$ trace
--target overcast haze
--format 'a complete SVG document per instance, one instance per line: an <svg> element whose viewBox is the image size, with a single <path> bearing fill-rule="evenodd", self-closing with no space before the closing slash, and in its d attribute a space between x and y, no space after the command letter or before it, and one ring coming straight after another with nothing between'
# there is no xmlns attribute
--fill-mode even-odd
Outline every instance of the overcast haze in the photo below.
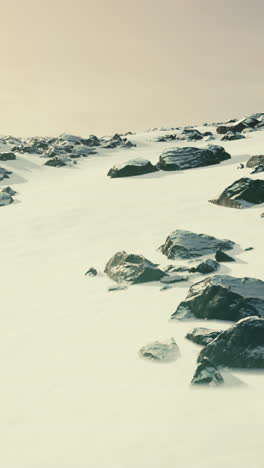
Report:
<svg viewBox="0 0 264 468"><path fill-rule="evenodd" d="M85 134L95 133L99 135L116 131L138 130L156 126L184 124L224 119L264 110L263 76L264 72L263 49L264 31L263 26L264 6L262 1L254 0L250 2L242 0L223 1L139 0L128 1L114 0L102 1L80 0L26 1L17 0L9 2L1 2L0 46L1 50L0 97L1 121L0 134L56 134L63 131Z"/></svg>

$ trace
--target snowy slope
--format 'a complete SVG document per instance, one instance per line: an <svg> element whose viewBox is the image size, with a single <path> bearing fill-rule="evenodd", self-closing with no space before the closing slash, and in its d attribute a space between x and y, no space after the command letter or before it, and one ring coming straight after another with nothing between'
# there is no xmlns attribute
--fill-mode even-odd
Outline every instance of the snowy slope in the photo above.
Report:
<svg viewBox="0 0 264 468"><path fill-rule="evenodd" d="M130 149L101 150L99 154L80 161L76 167L59 169L43 166L43 159L32 155L18 155L18 160L1 163L1 167L13 170L15 174L5 183L18 191L15 203L0 209L1 221L1 324L0 331L1 387L1 438L0 465L6 468L158 468L171 466L185 468L262 468L262 435L264 375L256 372L235 372L249 387L216 390L193 390L189 384L195 370L199 348L184 338L186 332L203 322L178 322L169 320L177 305L186 295L189 285L184 283L164 292L157 284L134 286L125 291L107 292L111 282L105 277L87 278L83 273L93 265L101 271L111 256L120 249L141 254L163 265L171 263L157 249L172 230L187 229L233 240L243 248L253 246L255 250L238 252L238 262L221 268L219 272L264 279L263 258L263 205L243 210L228 209L207 203L235 180L250 173L250 169L237 170L238 163L264 151L264 132L252 132L243 140L219 143L232 155L232 159L215 166L181 172L161 172L135 178L111 179L105 175L113 164L135 157L144 157L156 163L162 150L171 146L202 146L206 143L156 143L157 132L138 133L130 138L138 147ZM172 364L156 365L139 359L138 350L151 340L175 337L181 351L181 359ZM216 328L229 327L227 323L206 322L205 326ZM251 177L263 178L261 173Z"/></svg>

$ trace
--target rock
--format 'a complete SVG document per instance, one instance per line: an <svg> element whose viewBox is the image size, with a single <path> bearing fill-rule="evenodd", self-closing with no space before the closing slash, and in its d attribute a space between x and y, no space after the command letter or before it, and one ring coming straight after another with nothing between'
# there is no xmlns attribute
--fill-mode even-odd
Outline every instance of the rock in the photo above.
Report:
<svg viewBox="0 0 264 468"><path fill-rule="evenodd" d="M93 147L88 146L83 144L78 144L80 145L75 145L69 155L70 158L74 158L87 157L91 155L96 154L96 152Z"/></svg>
<svg viewBox="0 0 264 468"><path fill-rule="evenodd" d="M15 149L22 153L37 154L41 155L47 150L48 150L50 144L51 144L56 140L53 138L46 138L34 137L27 139L19 148Z"/></svg>
<svg viewBox="0 0 264 468"><path fill-rule="evenodd" d="M231 131L235 133L239 131L239 133L248 128L255 128L260 122L259 120L253 117L249 117L236 122L233 124L223 125L219 126L216 130L218 134L225 134Z"/></svg>
<svg viewBox="0 0 264 468"><path fill-rule="evenodd" d="M264 163L262 164L261 164L255 167L255 169L250 173L252 174L257 173L264 172Z"/></svg>
<svg viewBox="0 0 264 468"><path fill-rule="evenodd" d="M218 336L222 333L222 330L211 330L207 328L194 328L191 332L187 333L186 338L196 344L203 346L205 346L215 339Z"/></svg>
<svg viewBox="0 0 264 468"><path fill-rule="evenodd" d="M112 138L104 140L104 148L110 149L118 147L122 147L129 148L137 146L134 144L125 137L126 138L122 138L119 134L115 134Z"/></svg>
<svg viewBox="0 0 264 468"><path fill-rule="evenodd" d="M130 255L123 251L117 253L110 259L105 268L105 272L110 278L119 283L122 282L126 282L134 284L154 281L158 281L167 274L160 269L159 269L157 265L151 262L141 255L131 254Z"/></svg>
<svg viewBox="0 0 264 468"><path fill-rule="evenodd" d="M108 288L109 293L110 292L113 292L120 291L128 289L128 286L126 285L115 285Z"/></svg>
<svg viewBox="0 0 264 468"><path fill-rule="evenodd" d="M233 183L224 190L220 196L216 199L209 201L212 203L223 206L234 208L245 208L250 206L250 204L259 204L264 202L264 180L257 179L257 180L252 179L248 178L241 178Z"/></svg>
<svg viewBox="0 0 264 468"><path fill-rule="evenodd" d="M123 177L136 176L155 172L158 170L150 161L142 159L134 159L116 166L110 169L107 175L112 178L118 178Z"/></svg>
<svg viewBox="0 0 264 468"><path fill-rule="evenodd" d="M254 247L247 247L249 248L245 248L244 251L249 251L254 250Z"/></svg>
<svg viewBox="0 0 264 468"><path fill-rule="evenodd" d="M97 270L93 267L91 267L85 274L86 277L87 275L93 277L97 275Z"/></svg>
<svg viewBox="0 0 264 468"><path fill-rule="evenodd" d="M207 259L201 263L196 267L193 269L191 270L194 272L198 272L202 274L208 274L214 272L219 268L219 264L215 261L211 259Z"/></svg>
<svg viewBox="0 0 264 468"><path fill-rule="evenodd" d="M173 141L177 140L177 134L166 134L168 135L163 135L158 137L156 140L158 142L162 142Z"/></svg>
<svg viewBox="0 0 264 468"><path fill-rule="evenodd" d="M226 153L223 147L214 145L208 145L208 148L184 147L178 147L165 150L160 156L158 166L160 169L168 171L189 169L217 164L232 157L227 153Z"/></svg>
<svg viewBox="0 0 264 468"><path fill-rule="evenodd" d="M235 259L223 252L224 251L218 250L216 253L215 258L217 262L235 262Z"/></svg>
<svg viewBox="0 0 264 468"><path fill-rule="evenodd" d="M186 272L192 272L192 268L185 266L181 266L169 265L165 268L165 272L171 274L171 273Z"/></svg>
<svg viewBox="0 0 264 468"><path fill-rule="evenodd" d="M198 362L202 362L205 357L216 365L233 368L264 368L264 319L257 317L248 317L241 320L229 329L220 334L217 338L206 346L200 353L198 358Z"/></svg>
<svg viewBox="0 0 264 468"><path fill-rule="evenodd" d="M14 201L11 195L5 192L0 192L0 206L5 206L12 203Z"/></svg>
<svg viewBox="0 0 264 468"><path fill-rule="evenodd" d="M55 157L51 159L47 161L46 161L45 165L55 167L60 167L67 166L67 160L64 158Z"/></svg>
<svg viewBox="0 0 264 468"><path fill-rule="evenodd" d="M215 275L192 285L189 290L186 300L181 302L172 316L171 319L187 319L195 317L201 319L212 320L210 319L221 320L236 321L249 316L259 315L258 316L264 315L264 282L260 280L252 278L236 278L231 276Z"/></svg>
<svg viewBox="0 0 264 468"><path fill-rule="evenodd" d="M217 368L209 359L205 358L198 364L198 365L193 378L191 382L192 385L201 385L216 386L224 384L224 380L221 374Z"/></svg>
<svg viewBox="0 0 264 468"><path fill-rule="evenodd" d="M16 160L14 159L16 159L16 155L12 152L0 152L0 161Z"/></svg>
<svg viewBox="0 0 264 468"><path fill-rule="evenodd" d="M10 187L8 187L10 186L6 187L1 191L7 193L12 196L16 195L17 192Z"/></svg>
<svg viewBox="0 0 264 468"><path fill-rule="evenodd" d="M58 139L56 141L57 144L64 142L69 145L73 145L75 146L80 144L85 145L91 147L95 147L100 145L100 141L95 135L91 135L87 138L85 138L78 136L64 133L60 135Z"/></svg>
<svg viewBox="0 0 264 468"><path fill-rule="evenodd" d="M165 284L171 284L184 281L187 281L188 279L186 276L178 275L173 274L175 275L164 276L160 281Z"/></svg>
<svg viewBox="0 0 264 468"><path fill-rule="evenodd" d="M247 161L246 166L250 168L253 168L261 164L264 164L264 155L255 155L257 156L253 156Z"/></svg>
<svg viewBox="0 0 264 468"><path fill-rule="evenodd" d="M160 247L163 254L165 255L170 259L177 259L175 258L188 259L208 255L215 253L218 249L225 250L231 250L234 246L234 242L227 240L220 240L214 237L203 234L197 234L190 231L180 230L176 230L169 235L166 240L164 244Z"/></svg>
<svg viewBox="0 0 264 468"><path fill-rule="evenodd" d="M139 352L140 356L145 359L153 360L158 361L169 362L177 360L180 356L179 349L173 337L171 339L168 343L164 343L157 341L155 341L141 348Z"/></svg>
<svg viewBox="0 0 264 468"><path fill-rule="evenodd" d="M238 164L240 165L236 168L239 169L244 169L245 165L244 167L244 164L240 163L242 164Z"/></svg>
<svg viewBox="0 0 264 468"><path fill-rule="evenodd" d="M5 180L3 179L9 178L12 173L12 172L0 167L0 181Z"/></svg>
<svg viewBox="0 0 264 468"><path fill-rule="evenodd" d="M235 133L231 131L230 131L226 133L222 139L224 141L230 141L243 139L246 137L240 133L237 132Z"/></svg>

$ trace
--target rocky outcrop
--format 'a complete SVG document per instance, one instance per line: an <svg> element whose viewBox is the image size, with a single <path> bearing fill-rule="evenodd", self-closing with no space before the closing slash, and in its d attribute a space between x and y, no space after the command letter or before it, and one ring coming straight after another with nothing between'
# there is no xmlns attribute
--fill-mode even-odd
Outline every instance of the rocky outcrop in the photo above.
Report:
<svg viewBox="0 0 264 468"><path fill-rule="evenodd" d="M236 278L231 276L215 275L215 276L207 278L191 286L185 301L181 302L172 316L171 319L187 319L191 318L223 320L236 321L249 316L264 316L264 282L254 278Z"/></svg>
<svg viewBox="0 0 264 468"><path fill-rule="evenodd" d="M158 281L167 274L160 269L159 269L157 265L151 262L141 255L132 254L128 254L124 251L122 251L117 253L110 259L105 268L105 273L113 280L117 282L127 282L132 284L148 282L154 281Z"/></svg>
<svg viewBox="0 0 264 468"><path fill-rule="evenodd" d="M264 369L264 319L257 317L249 317L241 320L229 329L223 332L213 341L206 346L200 353L198 360L201 364L205 358L209 359L214 365L232 368L253 368Z"/></svg>
<svg viewBox="0 0 264 468"><path fill-rule="evenodd" d="M202 346L206 346L207 345L222 333L222 330L211 330L207 328L203 328L199 327L201 328L194 328L191 332L187 333L186 338L194 343Z"/></svg>
<svg viewBox="0 0 264 468"><path fill-rule="evenodd" d="M242 119L232 124L220 125L216 130L218 134L225 134L231 131L232 132L234 133L239 132L239 133L248 128L255 128L259 123L260 125L260 120L254 117L247 117L249 118Z"/></svg>
<svg viewBox="0 0 264 468"><path fill-rule="evenodd" d="M163 254L167 256L170 259L175 259L179 258L184 259L189 259L202 256L209 255L216 252L218 249L225 250L231 250L234 246L234 242L227 240L220 240L214 237L203 234L197 234L190 231L182 230L176 230L170 234L167 238L165 242L160 248Z"/></svg>
<svg viewBox="0 0 264 468"><path fill-rule="evenodd" d="M134 159L116 166L110 169L107 175L112 178L119 178L124 177L137 176L155 172L158 170L150 161L142 159Z"/></svg>
<svg viewBox="0 0 264 468"><path fill-rule="evenodd" d="M140 349L139 354L142 358L154 361L169 362L177 360L180 356L180 352L178 347L173 337L171 340L167 343L155 341L145 346Z"/></svg>
<svg viewBox="0 0 264 468"><path fill-rule="evenodd" d="M231 141L243 139L246 137L240 133L237 132L235 133L231 131L230 131L226 133L222 139L224 141Z"/></svg>
<svg viewBox="0 0 264 468"><path fill-rule="evenodd" d="M160 169L168 171L174 171L183 170L207 166L218 164L223 161L231 158L230 154L225 151L223 147L214 145L210 145L206 148L188 147L179 148L181 147L172 148L164 151L160 156L158 166Z"/></svg>
<svg viewBox="0 0 264 468"><path fill-rule="evenodd" d="M264 164L264 155L255 155L257 156L253 156L247 161L246 166L250 168L253 168L261 164Z"/></svg>
<svg viewBox="0 0 264 468"><path fill-rule="evenodd" d="M222 250L218 250L216 253L215 258L217 262L235 262L235 259L228 255L224 252Z"/></svg>
<svg viewBox="0 0 264 468"><path fill-rule="evenodd" d="M216 386L223 385L224 383L224 379L223 377L217 368L209 359L205 358L201 360L201 361L198 365L193 378L191 382L192 385L197 385Z"/></svg>
<svg viewBox="0 0 264 468"><path fill-rule="evenodd" d="M255 167L255 169L250 173L253 174L263 172L264 172L264 163L262 164L261 164Z"/></svg>
<svg viewBox="0 0 264 468"><path fill-rule="evenodd" d="M14 159L16 159L16 155L12 152L0 152L0 161L16 160Z"/></svg>
<svg viewBox="0 0 264 468"><path fill-rule="evenodd" d="M227 207L236 208L246 208L253 204L259 204L264 202L264 180L256 180L248 178L241 178L233 183L224 190L220 196L216 199L209 201L212 203L223 206Z"/></svg>

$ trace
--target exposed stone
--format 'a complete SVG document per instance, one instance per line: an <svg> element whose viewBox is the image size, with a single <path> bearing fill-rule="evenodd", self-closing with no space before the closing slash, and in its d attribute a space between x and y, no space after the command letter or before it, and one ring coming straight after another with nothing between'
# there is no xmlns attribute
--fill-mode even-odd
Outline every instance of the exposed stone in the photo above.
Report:
<svg viewBox="0 0 264 468"><path fill-rule="evenodd" d="M16 160L14 159L16 159L16 155L12 152L0 152L0 161Z"/></svg>
<svg viewBox="0 0 264 468"><path fill-rule="evenodd" d="M180 352L178 347L173 337L171 339L168 343L164 343L157 341L155 341L145 346L140 349L139 353L142 358L157 361L169 362L177 360L180 356Z"/></svg>
<svg viewBox="0 0 264 468"><path fill-rule="evenodd" d="M214 145L209 145L208 148L186 147L178 147L165 150L160 156L158 167L163 170L170 171L175 171L207 166L214 165L231 158L230 154L225 151L223 147Z"/></svg>
<svg viewBox="0 0 264 468"><path fill-rule="evenodd" d="M224 381L223 377L217 368L209 359L205 358L198 364L198 365L191 383L193 385L199 385L216 386L223 385Z"/></svg>
<svg viewBox="0 0 264 468"><path fill-rule="evenodd" d="M165 255L170 259L177 259L175 258L188 259L208 255L215 253L218 249L225 250L231 250L234 246L234 242L227 240L220 240L214 237L203 234L197 234L190 231L180 230L176 230L170 234L167 238L165 242L161 247L161 252Z"/></svg>
<svg viewBox="0 0 264 468"><path fill-rule="evenodd" d="M16 195L17 192L10 187L8 187L10 186L6 187L1 191L4 192L5 192L12 196Z"/></svg>
<svg viewBox="0 0 264 468"><path fill-rule="evenodd" d="M222 330L212 330L207 328L203 328L201 327L199 328L194 328L191 332L187 333L186 338L196 344L203 346L205 346L215 339L221 332L222 334Z"/></svg>
<svg viewBox="0 0 264 468"><path fill-rule="evenodd" d="M14 201L11 195L5 192L0 192L0 206L5 206L10 204Z"/></svg>
<svg viewBox="0 0 264 468"><path fill-rule="evenodd" d="M263 172L264 172L264 163L262 164L261 164L255 167L255 169L250 173L253 174Z"/></svg>
<svg viewBox="0 0 264 468"><path fill-rule="evenodd" d="M3 179L9 178L12 173L12 172L0 167L0 181L5 180Z"/></svg>
<svg viewBox="0 0 264 468"><path fill-rule="evenodd" d="M248 207L252 204L259 204L264 202L264 180L258 179L256 180L248 178L241 178L233 183L224 190L220 196L216 199L209 201L212 203L223 206L234 208L244 208Z"/></svg>
<svg viewBox="0 0 264 468"><path fill-rule="evenodd" d="M109 171L107 175L111 177L112 178L116 178L133 176L137 176L150 173L156 172L158 170L155 166L154 167L150 161L142 159L134 159L113 167Z"/></svg>
<svg viewBox="0 0 264 468"><path fill-rule="evenodd" d="M173 275L165 276L160 280L162 284L163 283L166 284L171 284L186 281L189 279L185 276L174 274Z"/></svg>
<svg viewBox="0 0 264 468"><path fill-rule="evenodd" d="M243 139L246 137L240 133L237 132L235 133L231 131L230 131L226 133L222 139L224 141L230 141Z"/></svg>
<svg viewBox="0 0 264 468"><path fill-rule="evenodd" d="M249 317L241 320L229 329L223 332L214 340L205 347L200 353L198 360L201 363L205 357L206 358L213 362L214 365L235 368L264 368L264 319L257 317Z"/></svg>
<svg viewBox="0 0 264 468"><path fill-rule="evenodd" d="M97 275L97 270L93 267L91 267L85 274L85 276L89 276L93 277Z"/></svg>
<svg viewBox="0 0 264 468"><path fill-rule="evenodd" d="M253 156L247 161L246 166L250 168L253 168L261 164L264 164L264 155L255 155L257 156Z"/></svg>
<svg viewBox="0 0 264 468"><path fill-rule="evenodd" d="M201 263L196 267L192 268L191 272L197 272L203 274L208 274L214 272L219 268L219 264L215 261L211 259L207 259Z"/></svg>
<svg viewBox="0 0 264 468"><path fill-rule="evenodd" d="M224 252L220 250L219 249L216 253L215 258L217 262L235 262L235 259L228 255Z"/></svg>
<svg viewBox="0 0 264 468"><path fill-rule="evenodd" d="M105 268L105 273L112 279L117 282L126 282L134 284L154 281L158 281L167 274L160 269L159 269L157 265L151 262L141 255L131 254L122 251L117 253L110 259Z"/></svg>
<svg viewBox="0 0 264 468"><path fill-rule="evenodd" d="M208 319L236 321L249 316L264 316L264 282L260 280L252 278L237 278L230 276L217 275L207 278L191 286L185 301L181 302L172 316L171 319L187 319L195 317L201 319Z"/></svg>

